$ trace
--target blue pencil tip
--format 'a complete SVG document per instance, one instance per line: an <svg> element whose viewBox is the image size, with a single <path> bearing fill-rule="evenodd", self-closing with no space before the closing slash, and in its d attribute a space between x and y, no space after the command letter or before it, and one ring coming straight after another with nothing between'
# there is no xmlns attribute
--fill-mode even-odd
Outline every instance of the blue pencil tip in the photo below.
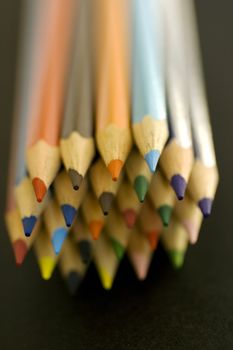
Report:
<svg viewBox="0 0 233 350"><path fill-rule="evenodd" d="M35 226L37 219L35 216L31 216L29 217L24 217L22 220L23 227L24 231L26 237L30 237L31 234Z"/></svg>
<svg viewBox="0 0 233 350"><path fill-rule="evenodd" d="M201 211L204 217L205 218L209 217L211 213L212 207L212 203L213 203L212 199L208 198L204 198L200 200L198 204Z"/></svg>
<svg viewBox="0 0 233 350"><path fill-rule="evenodd" d="M52 238L52 242L55 254L57 254L57 256L60 252L65 239L67 235L67 230L64 228L58 228L54 233Z"/></svg>
<svg viewBox="0 0 233 350"><path fill-rule="evenodd" d="M67 227L69 227L71 226L76 215L77 211L73 206L66 204L65 204L61 206L61 208L65 221Z"/></svg>
<svg viewBox="0 0 233 350"><path fill-rule="evenodd" d="M181 175L177 174L172 177L170 182L173 189L177 196L178 200L182 200L183 199L185 195L185 191L187 186L187 184L185 180Z"/></svg>
<svg viewBox="0 0 233 350"><path fill-rule="evenodd" d="M149 168L152 173L154 173L156 169L158 161L160 156L160 152L157 150L151 150L151 151L146 154L145 154L144 158L147 163Z"/></svg>

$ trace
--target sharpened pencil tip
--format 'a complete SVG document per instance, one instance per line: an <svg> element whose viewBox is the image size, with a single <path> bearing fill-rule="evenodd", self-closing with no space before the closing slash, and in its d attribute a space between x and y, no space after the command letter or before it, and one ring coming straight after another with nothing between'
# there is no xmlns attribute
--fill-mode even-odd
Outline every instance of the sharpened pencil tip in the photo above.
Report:
<svg viewBox="0 0 233 350"><path fill-rule="evenodd" d="M164 227L168 227L169 225L169 221L170 223L171 216L173 209L171 206L167 205L162 205L162 206L158 208L158 213L162 221Z"/></svg>
<svg viewBox="0 0 233 350"><path fill-rule="evenodd" d="M125 251L125 249L123 245L115 239L111 237L110 240L115 253L119 261L123 258Z"/></svg>
<svg viewBox="0 0 233 350"><path fill-rule="evenodd" d="M144 158L147 163L148 166L151 172L154 173L156 169L158 161L160 156L160 152L157 150L152 150L150 151L146 154L145 154Z"/></svg>
<svg viewBox="0 0 233 350"><path fill-rule="evenodd" d="M150 262L150 258L149 257L139 253L135 252L133 252L131 257L134 269L138 279L141 281L145 280L145 279L147 276L148 271Z"/></svg>
<svg viewBox="0 0 233 350"><path fill-rule="evenodd" d="M183 200L183 198L184 198L187 185L186 181L185 180L181 175L177 174L172 177L170 183L178 199L179 200Z"/></svg>
<svg viewBox="0 0 233 350"><path fill-rule="evenodd" d="M23 227L24 231L26 237L30 237L31 234L34 228L37 221L37 218L35 216L32 216L28 217L24 217L22 220Z"/></svg>
<svg viewBox="0 0 233 350"><path fill-rule="evenodd" d="M52 242L54 249L55 254L58 255L60 252L65 239L67 235L67 230L64 228L57 228L54 233L52 238Z"/></svg>
<svg viewBox="0 0 233 350"><path fill-rule="evenodd" d="M82 280L82 277L75 271L71 271L68 275L66 279L66 283L70 294L73 296L75 295L79 287Z"/></svg>
<svg viewBox="0 0 233 350"><path fill-rule="evenodd" d="M135 211L136 210L130 209L125 210L122 214L124 219L124 221L126 225L129 229L133 228L136 222L137 215Z"/></svg>
<svg viewBox="0 0 233 350"><path fill-rule="evenodd" d="M90 222L89 225L88 225L92 236L94 240L97 240L99 237L103 228L104 224L102 221L94 220Z"/></svg>
<svg viewBox="0 0 233 350"><path fill-rule="evenodd" d="M116 160L112 160L108 165L107 167L109 172L110 172L111 176L113 181L117 181L119 177L123 166L123 162L121 160L117 159Z"/></svg>
<svg viewBox="0 0 233 350"><path fill-rule="evenodd" d="M146 178L146 177L141 175L136 177L134 183L134 189L140 202L142 203L144 200L147 193L149 184Z"/></svg>
<svg viewBox="0 0 233 350"><path fill-rule="evenodd" d="M209 198L205 198L201 199L198 203L198 205L204 217L204 218L208 218L210 216L212 209L213 200Z"/></svg>
<svg viewBox="0 0 233 350"><path fill-rule="evenodd" d="M92 254L92 247L91 243L87 240L83 240L78 242L78 248L80 253L81 259L84 264L89 264L91 260Z"/></svg>
<svg viewBox="0 0 233 350"><path fill-rule="evenodd" d="M189 240L191 244L195 244L197 242L198 238L199 231L195 224L191 221L189 220L185 220L184 219L183 224L187 231L189 236Z"/></svg>
<svg viewBox="0 0 233 350"><path fill-rule="evenodd" d="M61 204L61 209L65 220L66 226L69 227L71 226L76 216L77 212L76 208L73 207L73 206L66 204L62 205Z"/></svg>
<svg viewBox="0 0 233 350"><path fill-rule="evenodd" d="M102 285L104 289L109 290L112 288L113 281L113 277L109 274L107 270L103 268L100 268L99 271L99 273Z"/></svg>
<svg viewBox="0 0 233 350"><path fill-rule="evenodd" d="M150 246L153 251L157 248L158 240L158 235L157 231L151 231L153 232L149 232L148 235L147 235Z"/></svg>
<svg viewBox="0 0 233 350"><path fill-rule="evenodd" d="M44 181L39 178L34 178L32 181L33 186L34 190L37 200L39 203L42 202L47 192L47 187L44 182Z"/></svg>
<svg viewBox="0 0 233 350"><path fill-rule="evenodd" d="M39 264L41 275L44 280L49 280L51 277L56 264L56 261L49 256L45 256L40 259L39 260Z"/></svg>
<svg viewBox="0 0 233 350"><path fill-rule="evenodd" d="M111 208L114 197L114 194L110 192L103 192L99 198L99 202L104 215L108 215L110 208Z"/></svg>
<svg viewBox="0 0 233 350"><path fill-rule="evenodd" d="M26 244L23 240L19 239L13 243L13 248L15 257L16 265L19 266L23 263L24 260L26 255L27 255L28 249Z"/></svg>
<svg viewBox="0 0 233 350"><path fill-rule="evenodd" d="M170 260L174 268L177 269L181 268L183 265L185 256L185 252L179 251L170 251L168 252Z"/></svg>
<svg viewBox="0 0 233 350"><path fill-rule="evenodd" d="M83 176L79 174L76 170L72 169L69 169L68 172L68 174L70 178L73 188L73 189L77 191L80 187L83 180Z"/></svg>

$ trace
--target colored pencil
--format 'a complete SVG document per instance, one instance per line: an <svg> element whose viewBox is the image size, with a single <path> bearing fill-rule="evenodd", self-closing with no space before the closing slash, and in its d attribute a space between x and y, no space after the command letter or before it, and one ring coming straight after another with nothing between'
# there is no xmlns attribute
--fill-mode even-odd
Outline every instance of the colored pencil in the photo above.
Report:
<svg viewBox="0 0 233 350"><path fill-rule="evenodd" d="M118 179L119 175L131 148L132 142L130 126L129 76L129 40L128 35L129 15L128 2L124 0L113 1L105 0L100 0L95 8L97 29L97 45L96 50L97 54L96 63L97 70L96 105L96 138L98 149L114 181Z"/></svg>
<svg viewBox="0 0 233 350"><path fill-rule="evenodd" d="M42 213L46 206L48 202L49 194L46 198L41 204L36 201L35 195L31 181L28 176L24 176L20 182L15 188L15 200L16 200L20 215L24 230L25 236L29 237L33 231L33 230L38 219Z"/></svg>
<svg viewBox="0 0 233 350"><path fill-rule="evenodd" d="M143 204L138 220L138 226L140 229L140 233L141 231L145 235L149 242L152 250L156 250L161 232L162 232L162 226L163 228L162 222L158 214L154 209L148 199L143 203Z"/></svg>
<svg viewBox="0 0 233 350"><path fill-rule="evenodd" d="M48 41L48 48L43 54L43 59L45 63L43 71L41 74L41 81L38 100L32 111L32 116L29 127L30 129L26 154L27 166L38 202L42 201L48 189L55 177L60 166L59 137L62 115L65 86L66 73L68 62L70 42L74 11L74 0L58 0L49 2L48 10L50 22L50 26L45 34L45 36Z"/></svg>
<svg viewBox="0 0 233 350"><path fill-rule="evenodd" d="M137 196L134 190L127 179L125 177L122 182L118 191L116 199L118 208L122 216L125 223L128 228L132 228L135 225L138 214L141 208L141 204L138 200Z"/></svg>
<svg viewBox="0 0 233 350"><path fill-rule="evenodd" d="M43 215L45 226L50 238L53 245L54 250L56 254L59 254L68 232L63 216L61 212L58 204L56 200L51 198L45 211Z"/></svg>
<svg viewBox="0 0 233 350"><path fill-rule="evenodd" d="M182 10L183 4L183 0L173 0L175 1L163 0L164 13L165 45L166 80L169 114L170 137L168 143L164 149L161 157L160 164L167 178L175 192L178 199L181 200L184 198L185 192L193 163L193 156L192 141L189 112L188 85L188 76L187 67L188 65L185 38L185 24L183 20L184 15Z"/></svg>
<svg viewBox="0 0 233 350"><path fill-rule="evenodd" d="M149 243L148 240L144 235L140 233L138 228L135 225L130 236L129 244L127 250L127 254L130 261L138 279L142 281L143 279L144 281L147 276L149 268L152 258L153 254Z"/></svg>
<svg viewBox="0 0 233 350"><path fill-rule="evenodd" d="M195 244L197 242L203 218L202 214L198 207L197 207L195 202L191 199L189 195L186 195L183 201L176 204L175 209L175 214L179 220L183 225L187 231L189 237L189 241L191 244Z"/></svg>
<svg viewBox="0 0 233 350"><path fill-rule="evenodd" d="M135 149L130 153L130 155L126 164L126 172L129 179L137 195L140 202L143 202L147 193L152 176L152 173L150 172L146 162L139 152Z"/></svg>
<svg viewBox="0 0 233 350"><path fill-rule="evenodd" d="M61 274L64 280L71 295L75 295L80 285L87 270L87 265L83 263L78 250L76 249L75 245L70 238L67 238L67 239L64 243L61 253L59 261L59 266Z"/></svg>
<svg viewBox="0 0 233 350"><path fill-rule="evenodd" d="M134 139L136 144L147 163L151 172L155 171L158 160L168 136L168 130L166 118L165 91L163 59L162 36L162 25L161 21L162 13L161 0L149 0L145 1L139 0L132 1L133 25L133 46L132 65L133 69L132 84L132 118Z"/></svg>
<svg viewBox="0 0 233 350"><path fill-rule="evenodd" d="M165 249L174 268L177 269L181 268L183 265L186 252L186 251L188 247L188 237L186 229L184 227L178 220L175 216L173 216L171 221L169 227L165 229L164 230L161 236L161 240L164 248Z"/></svg>
<svg viewBox="0 0 233 350"><path fill-rule="evenodd" d="M78 192L74 191L68 175L66 171L62 170L56 177L54 183L54 188L56 197L59 204L65 220L66 226L69 227L71 226L77 214L77 212L86 193L87 189L87 184L85 180L82 184Z"/></svg>
<svg viewBox="0 0 233 350"><path fill-rule="evenodd" d="M74 53L72 59L72 64L69 78L68 93L66 100L63 124L62 128L60 144L61 154L64 165L70 177L74 190L79 189L82 181L90 165L95 153L95 147L93 137L93 117L92 84L91 46L90 44L91 40L91 33L90 5L88 1L81 1L79 4L79 12L77 28L75 31L74 46Z"/></svg>
<svg viewBox="0 0 233 350"><path fill-rule="evenodd" d="M152 203L155 208L160 216L164 226L168 226L170 221L171 216L175 202L176 198L174 192L168 182L166 178L164 178L161 172L157 170L155 174L152 179L149 190L149 196Z"/></svg>
<svg viewBox="0 0 233 350"><path fill-rule="evenodd" d="M44 228L41 228L35 240L34 246L33 244L35 254L39 267L41 275L44 280L49 280L51 277L55 268L57 261L58 256L54 253L54 250L50 239L47 233Z"/></svg>
<svg viewBox="0 0 233 350"><path fill-rule="evenodd" d="M94 251L94 258L95 266L99 276L102 285L104 289L109 290L111 289L116 275L119 264L119 261L117 257L109 240L106 236L105 234L102 234L98 240L97 239Z"/></svg>
<svg viewBox="0 0 233 350"><path fill-rule="evenodd" d="M88 264L89 264L92 258L93 250L94 246L94 242L91 235L90 231L86 223L82 218L79 214L79 216L77 220L76 220L72 229L72 238L76 244L78 249L83 263Z"/></svg>
<svg viewBox="0 0 233 350"><path fill-rule="evenodd" d="M98 239L104 226L105 221L105 217L99 205L98 201L96 197L92 192L90 188L87 194L86 194L81 206L81 210L84 218L86 222L94 240Z"/></svg>
<svg viewBox="0 0 233 350"><path fill-rule="evenodd" d="M42 65L39 58L40 53L39 46L43 45L41 39L42 26L44 26L46 21L45 17L45 7L41 1L36 2L28 0L25 0L23 4L22 19L22 27L20 33L20 47L18 61L15 104L14 118L17 119L17 138L15 151L16 153L15 163L16 161L15 180L15 195L24 230L26 236L30 236L36 223L37 219L43 210L43 206L38 204L36 201L32 185L27 175L25 160L26 141L29 121L31 117L31 110L34 99L34 93L37 85L39 72Z"/></svg>
<svg viewBox="0 0 233 350"><path fill-rule="evenodd" d="M117 182L113 182L110 174L106 168L101 158L99 158L92 166L90 170L90 178L93 189L96 196L97 197L104 215L108 215L110 209L118 189L120 185L120 178Z"/></svg>
<svg viewBox="0 0 233 350"><path fill-rule="evenodd" d="M189 97L191 113L191 122L193 134L193 139L195 154L195 161L189 184L189 192L194 201L197 203L205 218L211 214L212 205L219 179L214 148L212 133L206 95L201 62L199 45L194 6L192 0L184 3L184 15L186 26L186 41L188 56Z"/></svg>
<svg viewBox="0 0 233 350"><path fill-rule="evenodd" d="M130 231L126 226L125 224L122 216L115 207L113 207L107 219L105 229L108 236L109 237L115 253L120 262L123 257L126 249L130 238Z"/></svg>

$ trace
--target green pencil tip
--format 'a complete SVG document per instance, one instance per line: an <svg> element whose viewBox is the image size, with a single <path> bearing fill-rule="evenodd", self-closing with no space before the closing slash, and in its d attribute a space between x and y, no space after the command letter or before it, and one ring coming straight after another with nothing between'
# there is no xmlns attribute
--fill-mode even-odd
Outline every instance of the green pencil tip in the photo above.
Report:
<svg viewBox="0 0 233 350"><path fill-rule="evenodd" d="M115 253L119 261L120 260L123 258L125 251L125 249L122 245L122 244L118 242L118 241L113 238L111 238L111 243L113 247Z"/></svg>
<svg viewBox="0 0 233 350"><path fill-rule="evenodd" d="M167 205L164 205L158 208L158 212L162 221L164 226L167 227L169 224L173 208L171 206Z"/></svg>
<svg viewBox="0 0 233 350"><path fill-rule="evenodd" d="M139 201L142 202L144 201L146 194L148 190L148 186L149 186L148 182L145 176L140 175L135 178L134 184L134 188L138 197Z"/></svg>
<svg viewBox="0 0 233 350"><path fill-rule="evenodd" d="M184 264L185 252L181 251L170 251L168 252L170 260L174 268L177 269L181 268L183 265Z"/></svg>

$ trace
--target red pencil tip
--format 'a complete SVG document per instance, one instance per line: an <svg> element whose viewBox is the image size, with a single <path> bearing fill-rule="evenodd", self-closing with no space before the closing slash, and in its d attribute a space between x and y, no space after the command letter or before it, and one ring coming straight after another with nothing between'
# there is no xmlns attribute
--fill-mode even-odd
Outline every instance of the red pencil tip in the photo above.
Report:
<svg viewBox="0 0 233 350"><path fill-rule="evenodd" d="M42 201L44 197L47 192L47 188L44 182L39 178L34 178L32 181L32 182L34 189L35 194L38 202L42 202Z"/></svg>
<svg viewBox="0 0 233 350"><path fill-rule="evenodd" d="M95 220L94 220L90 222L89 227L91 234L94 240L97 240L99 237L101 233L103 226L103 222Z"/></svg>
<svg viewBox="0 0 233 350"><path fill-rule="evenodd" d="M114 181L118 181L117 180L119 176L123 166L123 162L121 160L115 159L117 160L112 160L108 165L108 167L107 167L112 177L113 182Z"/></svg>
<svg viewBox="0 0 233 350"><path fill-rule="evenodd" d="M148 240L152 250L154 251L156 249L158 242L158 236L156 231L151 231L153 232L149 232L148 235Z"/></svg>
<svg viewBox="0 0 233 350"><path fill-rule="evenodd" d="M136 212L132 209L128 209L123 212L123 217L126 224L129 229L133 228L133 227L135 224L137 216Z"/></svg>
<svg viewBox="0 0 233 350"><path fill-rule="evenodd" d="M13 247L16 263L17 266L20 266L23 262L28 251L27 246L23 240L19 239L13 243Z"/></svg>

